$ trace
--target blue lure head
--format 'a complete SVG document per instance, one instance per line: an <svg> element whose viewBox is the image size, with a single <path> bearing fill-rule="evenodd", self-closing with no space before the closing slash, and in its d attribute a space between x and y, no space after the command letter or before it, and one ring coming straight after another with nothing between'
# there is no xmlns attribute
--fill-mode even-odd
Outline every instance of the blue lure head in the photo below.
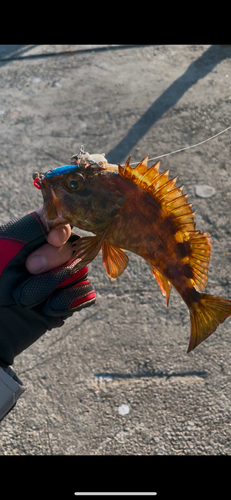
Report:
<svg viewBox="0 0 231 500"><path fill-rule="evenodd" d="M52 171L48 171L45 175L45 177L52 177L65 174L70 172L73 170L77 169L78 167L79 166L75 165L71 164L73 165L69 165L61 166L56 168Z"/></svg>

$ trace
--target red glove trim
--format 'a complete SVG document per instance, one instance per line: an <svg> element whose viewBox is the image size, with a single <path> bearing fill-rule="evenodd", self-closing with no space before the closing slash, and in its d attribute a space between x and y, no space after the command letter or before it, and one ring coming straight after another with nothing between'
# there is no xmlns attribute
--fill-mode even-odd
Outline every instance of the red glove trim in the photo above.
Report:
<svg viewBox="0 0 231 500"><path fill-rule="evenodd" d="M59 286L56 288L66 286L70 284L78 279L79 279L88 272L88 266L86 265L76 273L69 276L66 280L61 282ZM65 267L66 263L59 267Z"/></svg>
<svg viewBox="0 0 231 500"><path fill-rule="evenodd" d="M87 293L82 296L83 297L78 297L78 298L74 303L73 301L70 308L69 306L69 310L70 310L75 307L80 305L81 304L85 302L87 302L95 298L96 297L95 292L90 293L92 294Z"/></svg>
<svg viewBox="0 0 231 500"><path fill-rule="evenodd" d="M25 244L25 242L23 243L19 243L19 242L12 239L1 238L0 241L0 275L2 274L5 268L10 261L18 254Z"/></svg>

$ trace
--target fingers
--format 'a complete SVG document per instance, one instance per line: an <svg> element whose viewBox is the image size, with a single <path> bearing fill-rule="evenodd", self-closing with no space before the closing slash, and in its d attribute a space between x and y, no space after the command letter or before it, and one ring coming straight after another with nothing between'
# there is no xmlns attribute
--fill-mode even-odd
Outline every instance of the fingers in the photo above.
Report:
<svg viewBox="0 0 231 500"><path fill-rule="evenodd" d="M72 256L72 246L71 242L68 242L63 245L59 247L51 245L48 243L46 243L36 250L29 255L26 260L25 265L28 271L32 274L44 273L63 264L69 260Z"/></svg>
<svg viewBox="0 0 231 500"><path fill-rule="evenodd" d="M28 256L26 260L25 265L28 271L32 274L36 274L46 272L67 262L72 256L72 244L67 241L71 235L71 228L69 224L52 230L46 235L47 242ZM41 205L37 211L38 215L42 218L42 207Z"/></svg>

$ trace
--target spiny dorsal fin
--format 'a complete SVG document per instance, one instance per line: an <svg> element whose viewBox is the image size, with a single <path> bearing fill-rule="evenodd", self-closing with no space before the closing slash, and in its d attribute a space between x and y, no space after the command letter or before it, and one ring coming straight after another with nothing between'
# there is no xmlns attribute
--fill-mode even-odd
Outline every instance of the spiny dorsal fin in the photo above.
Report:
<svg viewBox="0 0 231 500"><path fill-rule="evenodd" d="M166 215L166 216L171 215L176 228L182 233L184 233L184 239L186 240L190 237L190 233L195 231L194 214L191 208L191 204L187 204L187 195L182 194L183 187L176 187L176 177L170 180L169 179L169 170L159 174L160 161L148 168L148 155L134 168L129 165L130 155L123 168L118 164L118 170L120 175L135 183L141 189L146 192L157 201Z"/></svg>

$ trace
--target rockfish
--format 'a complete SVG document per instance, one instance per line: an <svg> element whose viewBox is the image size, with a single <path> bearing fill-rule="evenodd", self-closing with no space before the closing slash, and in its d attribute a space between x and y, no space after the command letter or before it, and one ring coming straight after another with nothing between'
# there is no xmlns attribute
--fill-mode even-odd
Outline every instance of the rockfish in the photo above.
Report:
<svg viewBox="0 0 231 500"><path fill-rule="evenodd" d="M42 190L44 201L44 216L50 228L68 223L81 229L92 232L96 236L89 236L78 239L73 246L74 254L78 259L77 268L81 268L92 261L101 249L103 263L109 277L115 278L121 275L128 265L128 257L124 250L130 251L146 260L150 265L151 271L158 283L168 305L171 285L173 285L189 308L191 324L191 334L188 349L188 353L215 331L219 324L231 315L231 300L199 292L206 286L211 249L210 235L195 229L194 215L191 204L187 203L187 195L183 194L183 187L176 187L177 178L169 179L169 170L159 174L160 161L148 168L148 155L134 168L130 166L130 156L123 167L109 164L103 155L90 155L80 150L79 155L73 155L71 165L61 166L45 173L33 173L35 186Z"/></svg>

